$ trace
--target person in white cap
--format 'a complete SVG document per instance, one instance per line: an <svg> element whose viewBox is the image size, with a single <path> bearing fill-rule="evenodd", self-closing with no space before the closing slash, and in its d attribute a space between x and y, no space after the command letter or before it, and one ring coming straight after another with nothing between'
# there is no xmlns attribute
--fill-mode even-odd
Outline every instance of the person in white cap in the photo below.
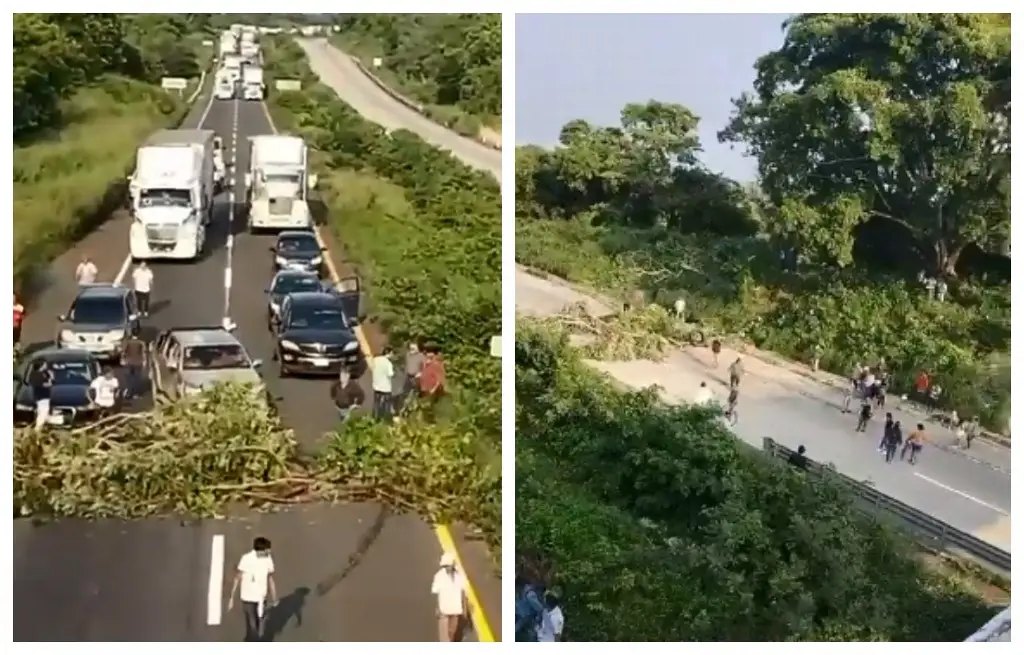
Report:
<svg viewBox="0 0 1024 655"><path fill-rule="evenodd" d="M444 552L441 557L439 567L433 579L431 591L437 598L437 615L439 623L439 641L444 642L452 642L457 640L461 621L468 613L467 585L464 575L457 569L455 558L452 553Z"/></svg>

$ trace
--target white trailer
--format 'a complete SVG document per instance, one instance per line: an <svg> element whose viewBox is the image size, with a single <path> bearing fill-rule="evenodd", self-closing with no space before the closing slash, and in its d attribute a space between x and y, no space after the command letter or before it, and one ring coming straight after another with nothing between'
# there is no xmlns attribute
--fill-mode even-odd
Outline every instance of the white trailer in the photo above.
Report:
<svg viewBox="0 0 1024 655"><path fill-rule="evenodd" d="M211 220L215 187L215 134L210 130L162 130L149 139L138 151L135 171L129 179L129 188L134 219L130 228L130 252L134 259L194 259L200 256L205 244L207 226Z"/></svg>
<svg viewBox="0 0 1024 655"><path fill-rule="evenodd" d="M301 137L286 135L261 135L249 138L249 170L245 176L249 231L254 233L260 230L309 229L314 227L308 201L308 191L316 186L317 176L308 173L308 148Z"/></svg>
<svg viewBox="0 0 1024 655"><path fill-rule="evenodd" d="M234 34L230 32L225 32L221 34L219 45L219 56L222 61L226 55L238 52L238 41Z"/></svg>
<svg viewBox="0 0 1024 655"><path fill-rule="evenodd" d="M246 100L262 100L266 97L263 70L260 66L247 66L243 69L242 78L242 97Z"/></svg>
<svg viewBox="0 0 1024 655"><path fill-rule="evenodd" d="M241 54L233 53L225 56L222 61L217 75L223 75L232 81L232 83L238 82L241 78L244 60Z"/></svg>

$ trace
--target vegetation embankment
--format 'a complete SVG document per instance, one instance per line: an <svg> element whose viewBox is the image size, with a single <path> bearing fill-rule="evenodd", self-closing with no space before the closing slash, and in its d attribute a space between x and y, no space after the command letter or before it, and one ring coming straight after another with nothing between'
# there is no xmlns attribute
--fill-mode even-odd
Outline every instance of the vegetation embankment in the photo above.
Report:
<svg viewBox="0 0 1024 655"><path fill-rule="evenodd" d="M14 289L26 291L34 274L109 215L123 200L123 180L133 161L136 147L155 129L180 121L187 109L181 97L158 87L161 76L199 78L201 65L200 42L189 23L173 15L62 14L16 14L14 21L14 244Z"/></svg>
<svg viewBox="0 0 1024 655"><path fill-rule="evenodd" d="M501 332L500 223L500 189L495 181L403 129L390 133L364 119L311 73L301 48L288 38L265 40L268 76L302 79L302 92L271 92L268 103L278 129L303 135L320 156L319 194L327 209L324 223L344 246L346 257L355 264L371 297L373 319L379 322L398 351L415 337L438 346L447 364L448 394L430 421L416 415L393 427L365 425L365 429L346 428L345 447L365 463L365 475L378 480L399 481L418 495L443 508L448 517L478 526L496 544L500 537L500 362L489 355L490 338Z"/></svg>
<svg viewBox="0 0 1024 655"><path fill-rule="evenodd" d="M518 571L540 579L559 593L568 618L566 638L576 641L955 641L964 639L993 614L966 581L933 573L922 565L909 540L855 509L846 491L828 480L810 477L758 453L731 437L711 410L663 405L653 392L622 393L584 364L564 333L547 327L519 324L516 339L516 546Z"/></svg>
<svg viewBox="0 0 1024 655"><path fill-rule="evenodd" d="M987 428L1007 434L1010 407L1009 174L1009 19L1007 15L943 14L804 15L790 21L784 46L757 61L755 91L735 101L735 114L718 138L744 146L758 158L758 183L743 185L708 170L701 164L696 115L680 105L656 102L624 107L620 126L607 128L576 121L566 124L553 151L531 146L516 148L517 262L629 299L639 289L648 300L668 307L682 296L690 319L715 333L736 336L805 363L817 358L824 369L847 377L855 364L875 365L883 359L892 375L890 393L908 393L921 370L943 389L938 404L963 416L979 415ZM929 292L920 275L949 285L945 299Z"/></svg>
<svg viewBox="0 0 1024 655"><path fill-rule="evenodd" d="M427 116L464 136L479 137L500 147L502 78L501 73L502 38L501 14L346 14L340 16L337 23L342 31L334 38L345 52L356 57L390 88L421 104ZM380 67L373 67L374 57L383 60ZM496 145L486 132L498 137Z"/></svg>

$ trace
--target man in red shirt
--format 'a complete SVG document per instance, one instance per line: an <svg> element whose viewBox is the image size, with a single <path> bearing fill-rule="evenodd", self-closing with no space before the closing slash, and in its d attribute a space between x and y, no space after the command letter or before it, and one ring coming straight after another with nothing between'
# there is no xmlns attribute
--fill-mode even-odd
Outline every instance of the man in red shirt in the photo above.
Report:
<svg viewBox="0 0 1024 655"><path fill-rule="evenodd" d="M19 301L17 294L14 294L13 319L13 338L15 349L20 345L20 339L25 312L25 308Z"/></svg>
<svg viewBox="0 0 1024 655"><path fill-rule="evenodd" d="M444 393L446 380L444 364L438 353L438 349L434 346L428 346L425 350L425 357L419 381L420 396L435 400Z"/></svg>
<svg viewBox="0 0 1024 655"><path fill-rule="evenodd" d="M919 400L923 402L928 400L928 391L930 384L930 379L927 373L922 370L918 375L915 381L915 388Z"/></svg>

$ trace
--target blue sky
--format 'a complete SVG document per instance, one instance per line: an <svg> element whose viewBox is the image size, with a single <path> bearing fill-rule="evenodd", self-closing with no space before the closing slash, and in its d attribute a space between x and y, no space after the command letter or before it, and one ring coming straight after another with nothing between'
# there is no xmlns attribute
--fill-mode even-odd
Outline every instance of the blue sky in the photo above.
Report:
<svg viewBox="0 0 1024 655"><path fill-rule="evenodd" d="M756 162L742 156L742 149L718 144L716 133L726 125L732 109L731 99L752 88L755 58L779 47L784 39L781 25L787 14L731 14L618 15L518 14L516 18L516 143L555 144L561 126L576 117L601 125L618 124L619 111L625 104L653 99L683 104L699 115L704 162L712 169L744 182L756 178Z"/></svg>

